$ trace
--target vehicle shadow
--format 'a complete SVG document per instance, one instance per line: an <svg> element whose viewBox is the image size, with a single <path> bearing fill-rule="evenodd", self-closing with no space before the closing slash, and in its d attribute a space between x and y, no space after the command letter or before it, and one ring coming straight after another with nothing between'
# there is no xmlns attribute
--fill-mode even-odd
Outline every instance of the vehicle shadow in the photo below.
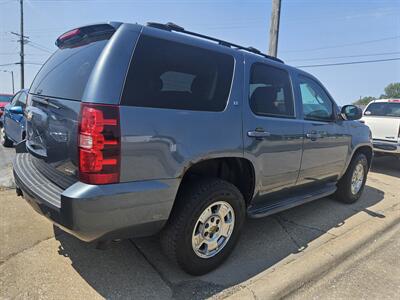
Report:
<svg viewBox="0 0 400 300"><path fill-rule="evenodd" d="M372 164L371 171L383 174L400 178L400 159L393 156L375 156Z"/></svg>
<svg viewBox="0 0 400 300"><path fill-rule="evenodd" d="M338 234L348 218L360 212L366 212L372 217L385 218L382 214L372 211L368 209L382 200L384 196L384 192L367 185L362 197L356 204L348 205L326 198L315 201L270 217L256 220L248 220L235 250L226 262L218 269L204 276L196 277L188 275L169 262L160 249L160 245L157 237L153 237L113 243L107 250L96 250L95 245L82 242L66 234L56 235L56 239L60 242L59 254L70 258L72 265L84 280L102 296L106 298L141 298L158 297L153 292L162 290L165 286L170 291L163 293L164 297L171 296L177 299L205 299L229 287L242 282L275 265L284 259L303 251L312 243L321 243L319 237L323 236L322 240L334 238Z"/></svg>

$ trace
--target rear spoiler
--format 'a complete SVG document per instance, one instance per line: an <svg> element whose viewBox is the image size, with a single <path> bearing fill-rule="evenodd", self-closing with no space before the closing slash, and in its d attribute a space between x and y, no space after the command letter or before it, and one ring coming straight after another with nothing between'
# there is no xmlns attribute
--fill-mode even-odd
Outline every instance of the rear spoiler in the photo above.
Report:
<svg viewBox="0 0 400 300"><path fill-rule="evenodd" d="M64 48L68 48L77 47L87 43L106 38L110 37L118 28L122 23L118 22L112 22L108 23L105 23L89 25L73 29L66 32L59 36L54 44L60 49Z"/></svg>

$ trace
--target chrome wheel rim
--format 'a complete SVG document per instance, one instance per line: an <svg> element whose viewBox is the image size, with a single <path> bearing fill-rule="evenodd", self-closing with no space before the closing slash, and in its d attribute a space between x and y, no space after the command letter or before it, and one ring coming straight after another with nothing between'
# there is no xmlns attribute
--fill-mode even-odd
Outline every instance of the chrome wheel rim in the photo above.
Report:
<svg viewBox="0 0 400 300"><path fill-rule="evenodd" d="M202 212L195 225L192 236L192 247L197 256L204 258L211 258L221 251L226 245L232 235L235 223L235 216L234 211L231 205L224 201L219 201L210 205Z"/></svg>
<svg viewBox="0 0 400 300"><path fill-rule="evenodd" d="M364 168L362 164L360 163L359 163L354 170L351 181L351 191L353 195L357 194L360 190L362 186L364 178Z"/></svg>

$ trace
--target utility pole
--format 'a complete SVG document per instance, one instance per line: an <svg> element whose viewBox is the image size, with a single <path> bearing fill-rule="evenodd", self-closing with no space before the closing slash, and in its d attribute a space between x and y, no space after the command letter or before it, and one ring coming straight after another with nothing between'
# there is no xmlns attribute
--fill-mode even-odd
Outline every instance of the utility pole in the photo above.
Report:
<svg viewBox="0 0 400 300"><path fill-rule="evenodd" d="M268 52L270 56L277 57L278 40L279 32L280 14L281 4L281 0L272 0L272 11L271 15L270 32L269 48L269 52Z"/></svg>
<svg viewBox="0 0 400 300"><path fill-rule="evenodd" d="M24 87L24 35L23 16L23 0L20 0L20 61L21 79L21 89L25 88Z"/></svg>
<svg viewBox="0 0 400 300"><path fill-rule="evenodd" d="M11 72L12 83L12 87L13 95L15 93L14 84L14 75L12 70Z"/></svg>
<svg viewBox="0 0 400 300"><path fill-rule="evenodd" d="M20 47L20 62L16 64L20 64L21 78L21 89L25 88L24 87L24 44L28 41L29 37L28 36L24 36L24 32L23 15L23 0L20 0L20 33L12 32L10 33L19 37Z"/></svg>

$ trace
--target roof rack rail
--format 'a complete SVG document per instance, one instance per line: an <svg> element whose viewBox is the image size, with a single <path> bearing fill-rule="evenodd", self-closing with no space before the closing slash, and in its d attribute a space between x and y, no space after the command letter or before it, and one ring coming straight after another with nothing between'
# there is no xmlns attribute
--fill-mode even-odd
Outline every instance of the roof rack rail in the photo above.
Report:
<svg viewBox="0 0 400 300"><path fill-rule="evenodd" d="M233 47L238 49L243 50L260 55L269 59L282 63L284 63L284 61L280 59L263 53L259 50L253 47L246 47L235 44L222 40L216 38L201 34L185 30L184 28L171 22L169 22L165 24L153 22L147 22L147 26L164 30L171 31L179 32L198 37L216 42L221 45L229 47Z"/></svg>

